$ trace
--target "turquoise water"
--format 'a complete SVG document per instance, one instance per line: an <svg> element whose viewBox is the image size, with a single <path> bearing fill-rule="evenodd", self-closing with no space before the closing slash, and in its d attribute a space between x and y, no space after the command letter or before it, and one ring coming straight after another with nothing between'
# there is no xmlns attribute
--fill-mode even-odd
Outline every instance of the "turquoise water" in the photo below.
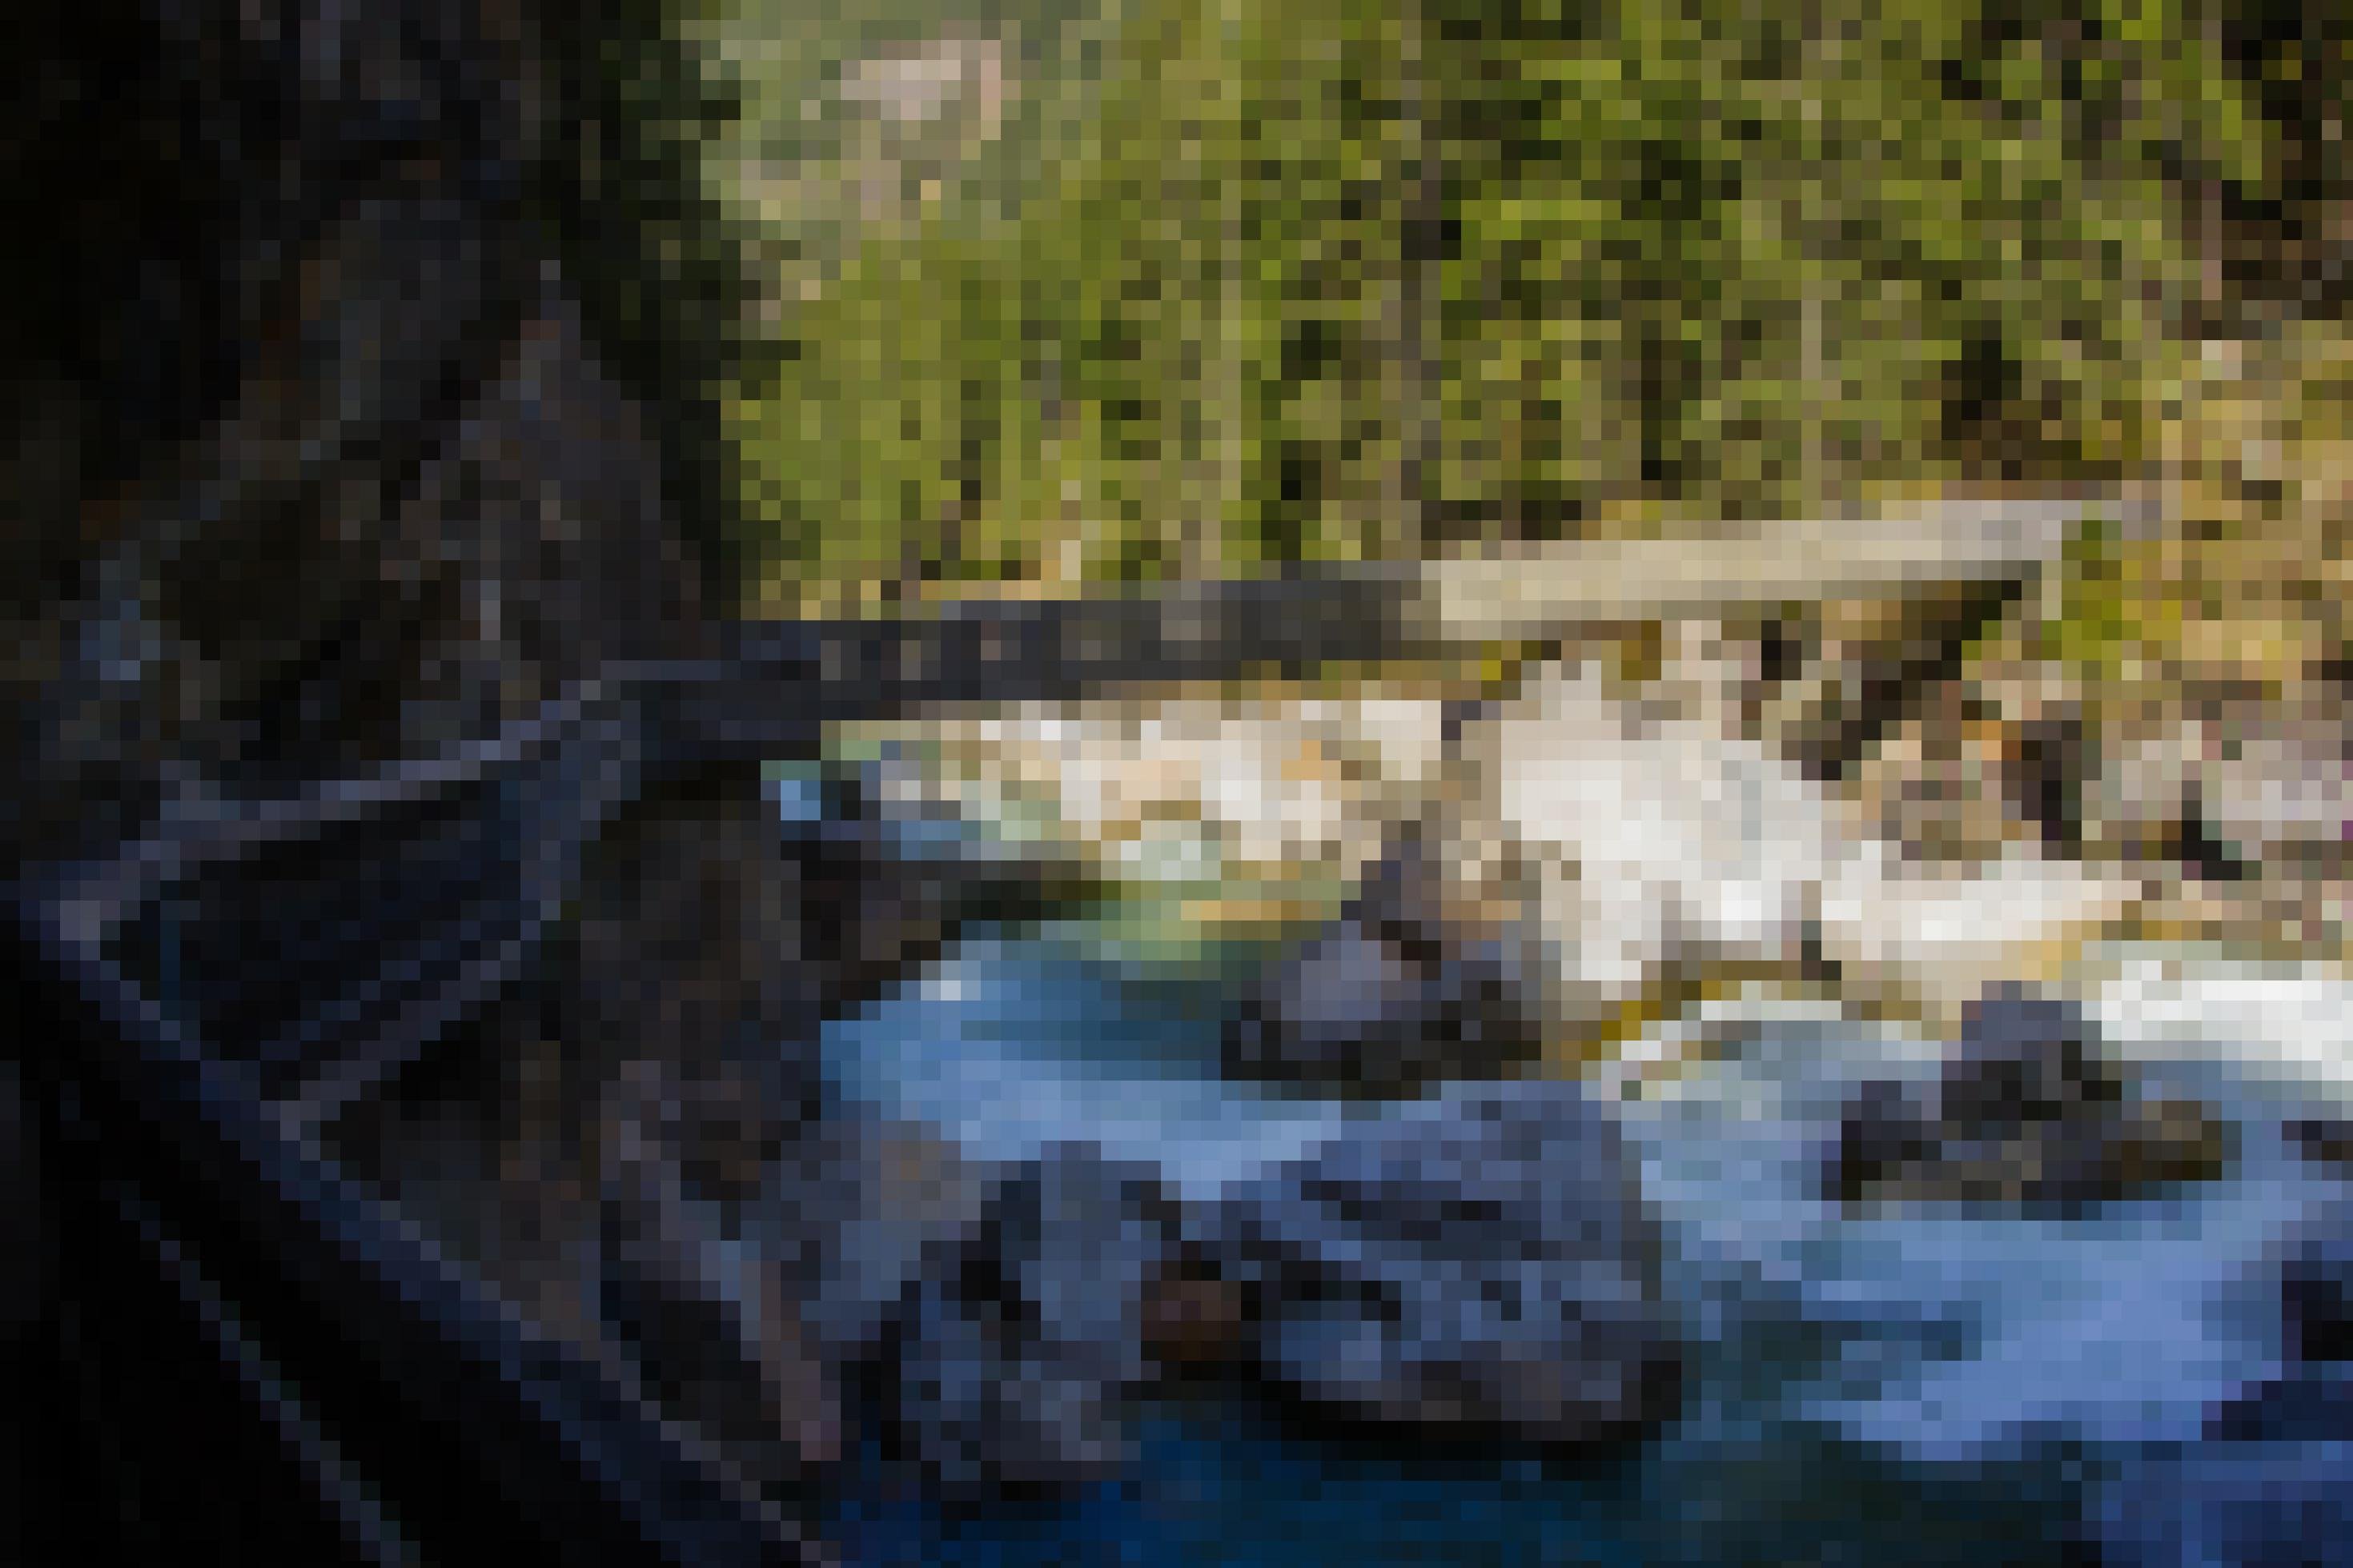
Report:
<svg viewBox="0 0 2353 1568"><path fill-rule="evenodd" d="M1251 1409L1166 1405L1144 1423L1135 1479L1047 1514L946 1522L909 1506L849 1528L871 1561L1366 1563L1449 1562L2029 1562L2052 1559L2076 1489L2132 1453L2193 1437L2211 1405L2276 1370L2276 1306L2259 1286L2298 1220L2345 1194L2281 1148L2269 1107L2225 1074L2183 1083L2239 1117L2241 1154L2228 1181L2069 1221L1935 1214L1855 1218L1818 1199L1812 1176L1847 1093L1862 1075L1928 1070L1923 1054L1854 1028L1765 1028L1672 1096L1628 1104L1625 1120L1669 1242L1668 1289L1697 1351L1684 1417L1630 1458L1596 1468L1552 1468L1508 1455L1439 1457L1332 1445L1268 1427ZM972 941L892 998L834 1029L828 1048L839 1082L854 1098L935 1124L989 1157L1014 1158L1058 1139L1093 1140L1116 1155L1153 1162L1196 1194L1297 1152L1372 1109L1271 1095L1216 1079L1216 977L1155 973L1096 957L1080 931Z"/></svg>
<svg viewBox="0 0 2353 1568"><path fill-rule="evenodd" d="M834 1525L850 1560L870 1564L1120 1564L1144 1568L1209 1563L1300 1568L1370 1564L1838 1564L1841 1565L2030 1563L2061 1558L2055 1537L2073 1511L2054 1465L2017 1463L1964 1473L1905 1469L1862 1449L1817 1438L1704 1457L1673 1436L1620 1458L1575 1468L1506 1456L1473 1458L1345 1449L1275 1429L1250 1410L1224 1407L1158 1412L1144 1423L1133 1479L1054 1509L946 1521L918 1507L845 1506Z"/></svg>

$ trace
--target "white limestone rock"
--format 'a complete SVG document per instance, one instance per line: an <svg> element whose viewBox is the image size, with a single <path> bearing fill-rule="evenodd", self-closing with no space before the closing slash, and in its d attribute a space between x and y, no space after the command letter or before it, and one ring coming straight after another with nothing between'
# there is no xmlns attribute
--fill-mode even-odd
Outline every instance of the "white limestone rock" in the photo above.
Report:
<svg viewBox="0 0 2353 1568"><path fill-rule="evenodd" d="M929 727L933 753L900 787L1045 837L1131 879L1207 885L1234 876L1353 884L1409 824L1443 873L1433 908L1503 973L1536 978L1536 1010L1569 1037L1710 972L1811 981L1832 966L1856 1002L1949 1026L1990 982L2042 978L2054 955L2099 934L2139 897L2137 882L2010 845L2000 858L1950 867L1915 864L1901 845L1862 831L1841 801L1767 745L1740 735L1721 701L1630 700L1590 667L1543 670L1514 700L1478 708L1380 689L1362 700L1183 698L1145 705L1030 708Z"/></svg>

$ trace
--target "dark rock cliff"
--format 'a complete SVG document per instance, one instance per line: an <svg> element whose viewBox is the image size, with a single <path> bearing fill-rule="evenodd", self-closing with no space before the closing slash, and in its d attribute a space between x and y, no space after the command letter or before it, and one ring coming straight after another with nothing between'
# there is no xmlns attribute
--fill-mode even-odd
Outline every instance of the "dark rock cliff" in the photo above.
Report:
<svg viewBox="0 0 2353 1568"><path fill-rule="evenodd" d="M12 777L0 824L16 862L101 854L190 797L299 795L485 738L609 661L704 653L731 596L712 400L725 368L727 281L691 184L692 79L653 5L401 0L356 6L93 0L19 17L0 91L0 151L13 214L31 219L0 257L0 507ZM517 1301L556 1327L593 1334L599 1205L645 1163L681 1164L707 1131L677 1113L708 1084L756 1076L755 1149L795 1138L809 1089L792 1057L830 990L796 965L803 898L754 773L746 770L684 782L636 804L598 846L556 941L529 977L383 1095L326 1131L346 1162L427 1215ZM755 1324L746 1339L783 1358L794 1335Z"/></svg>

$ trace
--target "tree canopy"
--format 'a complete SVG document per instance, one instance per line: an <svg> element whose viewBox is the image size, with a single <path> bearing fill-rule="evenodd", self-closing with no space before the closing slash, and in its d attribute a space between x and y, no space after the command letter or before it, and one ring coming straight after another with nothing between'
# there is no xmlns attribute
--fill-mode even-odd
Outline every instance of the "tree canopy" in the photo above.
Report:
<svg viewBox="0 0 2353 1568"><path fill-rule="evenodd" d="M756 241L773 363L731 403L753 535L796 577L875 588L924 578L1132 578L1286 560L1395 554L1629 526L1663 511L1748 515L1948 484L2123 477L2151 458L2189 346L2230 310L2335 308L2226 263L2230 234L2263 222L2284 274L2311 256L2277 247L2340 198L2310 153L2340 105L2348 29L2310 9L2253 30L2188 0L2021 6L2010 0L1822 1L1801 10L1736 1L1245 5L1228 0L1109 0L942 11L868 0L817 27L760 0L731 0L702 23L704 57L730 75L748 110L712 166Z"/></svg>

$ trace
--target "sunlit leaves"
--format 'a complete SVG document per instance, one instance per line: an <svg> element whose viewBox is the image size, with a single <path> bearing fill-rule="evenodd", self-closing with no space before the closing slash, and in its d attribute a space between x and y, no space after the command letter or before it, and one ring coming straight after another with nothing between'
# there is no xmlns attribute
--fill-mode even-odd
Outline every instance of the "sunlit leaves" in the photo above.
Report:
<svg viewBox="0 0 2353 1568"><path fill-rule="evenodd" d="M1882 483L2124 473L2156 450L2168 343L2211 284L2192 220L2219 181L2261 195L2279 152L2209 19L2188 0L2097 0L2057 10L2001 0L1832 0L1800 10L1736 0L1571 5L1440 0L1401 10L1335 0L1274 7L1204 0L1115 0L1082 10L928 20L869 3L874 26L803 42L761 109L767 223L796 236L775 315L800 353L743 422L757 462L755 503L806 564L840 572L1132 575L1407 550L1602 525L1626 508L1724 513L1802 509ZM879 142L824 90L865 56L924 47L927 35L1003 44L1010 108L988 141Z"/></svg>

